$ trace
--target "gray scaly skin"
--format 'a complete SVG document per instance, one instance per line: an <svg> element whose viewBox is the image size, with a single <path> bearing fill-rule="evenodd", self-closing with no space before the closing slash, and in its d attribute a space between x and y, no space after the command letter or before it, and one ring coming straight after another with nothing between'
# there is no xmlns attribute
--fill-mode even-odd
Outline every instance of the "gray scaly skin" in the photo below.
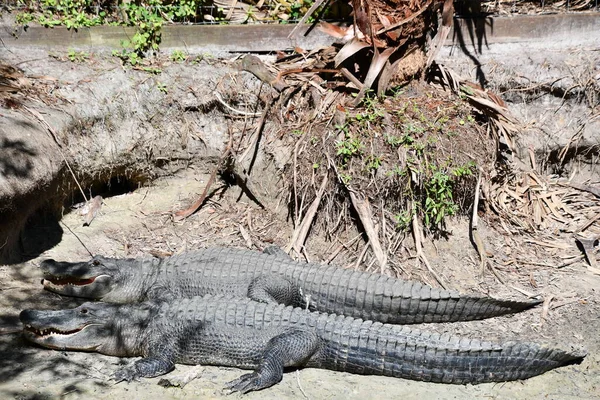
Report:
<svg viewBox="0 0 600 400"><path fill-rule="evenodd" d="M432 382L460 384L517 380L531 377L560 366L581 361L586 352L568 352L532 343L507 342L500 344L423 332L406 327L307 311L302 309L245 300L208 296L201 298L181 299L171 302L118 305L106 303L88 303L71 310L47 311L24 310L21 314L25 338L42 346L63 350L87 350L115 356L140 356L144 357L114 374L116 381L163 375L173 370L176 364L220 365L254 370L227 384L229 389L243 393L269 387L280 382L285 367L313 367L360 374L380 375Z"/></svg>
<svg viewBox="0 0 600 400"><path fill-rule="evenodd" d="M117 259L98 256L87 262L59 262L52 260L44 260L40 266L44 274L43 284L46 289L65 295L95 299L115 303L127 303L158 299L167 300L207 295L225 295L240 298L250 298L257 301L303 307L311 310L388 323L402 324L475 320L522 311L541 302L537 300L525 302L498 300L492 298L460 294L456 291L440 290L415 282L398 280L391 277L312 263L296 262L287 257L240 249L215 247L181 254L165 258Z"/></svg>

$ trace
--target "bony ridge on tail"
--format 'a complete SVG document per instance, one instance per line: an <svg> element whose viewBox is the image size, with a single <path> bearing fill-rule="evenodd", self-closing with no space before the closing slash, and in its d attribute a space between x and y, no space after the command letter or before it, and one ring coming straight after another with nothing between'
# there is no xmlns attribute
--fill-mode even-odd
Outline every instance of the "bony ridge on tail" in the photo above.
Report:
<svg viewBox="0 0 600 400"><path fill-rule="evenodd" d="M89 261L72 263L46 260L39 265L44 275L44 288L61 294L118 303L129 303L150 300L167 300L207 295L225 295L268 303L307 307L311 310L388 323L402 324L475 320L518 312L539 304L539 300L521 301L501 300L433 288L417 282L400 280L383 275L357 271L322 264L297 262L279 254L269 254L243 249L213 247L162 258L121 259L98 256Z"/></svg>
<svg viewBox="0 0 600 400"><path fill-rule="evenodd" d="M26 339L45 347L63 350L82 350L123 357L142 356L139 360L115 373L115 379L128 381L141 377L154 377L168 373L178 364L195 364L229 366L254 370L227 384L230 390L244 393L269 387L279 382L286 367L313 367L360 374L380 375L431 382L458 384L508 381L528 378L567 364L580 362L586 355L585 351L566 351L533 343L506 342L498 343L460 338L447 334L427 333L407 327L308 311L283 305L262 303L251 300L207 296L188 299L120 305L100 302L86 303L74 309L53 311L24 310L20 315Z"/></svg>

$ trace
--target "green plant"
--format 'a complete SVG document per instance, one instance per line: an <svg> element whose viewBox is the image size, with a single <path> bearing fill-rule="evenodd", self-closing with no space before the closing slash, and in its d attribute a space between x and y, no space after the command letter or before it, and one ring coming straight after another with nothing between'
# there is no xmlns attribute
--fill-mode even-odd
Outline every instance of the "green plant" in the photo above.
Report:
<svg viewBox="0 0 600 400"><path fill-rule="evenodd" d="M67 58L72 62L76 62L80 63L85 61L89 58L89 54L85 52L81 51L79 51L79 52L74 49L69 49L67 54Z"/></svg>
<svg viewBox="0 0 600 400"><path fill-rule="evenodd" d="M133 36L130 41L123 41L122 45L125 49L129 49L142 57L147 51L157 51L161 40L161 29L164 23L164 19L160 13L158 6L162 5L160 0L150 0L147 7L139 5L135 3L125 3L124 10L127 16L128 24L137 28L136 32Z"/></svg>
<svg viewBox="0 0 600 400"><path fill-rule="evenodd" d="M381 165L382 161L381 157L371 154L366 158L365 162L365 166L368 171L374 171L378 169Z"/></svg>
<svg viewBox="0 0 600 400"><path fill-rule="evenodd" d="M453 182L452 177L445 172L434 168L432 176L424 182L425 200L423 209L425 224L435 228L441 225L445 217L454 215L458 211L458 207L453 199Z"/></svg>
<svg viewBox="0 0 600 400"><path fill-rule="evenodd" d="M156 86L159 91L167 95L168 91L167 85L161 82L157 82L157 86Z"/></svg>
<svg viewBox="0 0 600 400"><path fill-rule="evenodd" d="M184 51L180 50L174 50L171 54L170 58L171 58L172 61L177 62L181 62L185 61L187 57Z"/></svg>
<svg viewBox="0 0 600 400"><path fill-rule="evenodd" d="M371 123L376 122L384 116L384 112L381 106L380 106L378 98L374 96L373 92L369 92L364 98L362 102L363 110L360 112L352 116L352 119L356 121L359 125L365 127L369 127Z"/></svg>
<svg viewBox="0 0 600 400"><path fill-rule="evenodd" d="M345 136L343 140L339 140L335 142L336 150L336 154L342 157L343 164L345 165L353 156L361 154L362 152L363 145L359 138L353 137L346 128L344 131Z"/></svg>
<svg viewBox="0 0 600 400"><path fill-rule="evenodd" d="M456 177L457 178L461 178L465 176L469 176L473 175L473 172L475 168L476 170L476 165L474 161L471 161L466 164L455 168L451 171L452 175Z"/></svg>
<svg viewBox="0 0 600 400"><path fill-rule="evenodd" d="M141 69L145 72L152 74L157 75L162 73L162 70L160 68L150 67L142 67Z"/></svg>
<svg viewBox="0 0 600 400"><path fill-rule="evenodd" d="M397 229L404 230L405 230L411 225L414 214L414 210L413 212L406 210L404 210L399 213L394 216L394 217L396 221L396 225Z"/></svg>
<svg viewBox="0 0 600 400"><path fill-rule="evenodd" d="M458 205L454 202L453 195L453 191L456 181L467 176L471 176L476 166L472 161L464 165L455 167L448 172L436 169L430 179L426 181L424 185L426 196L424 214L425 223L433 227L439 227L445 217L455 215L458 210Z"/></svg>
<svg viewBox="0 0 600 400"><path fill-rule="evenodd" d="M339 176L342 182L346 185L350 183L352 179L352 176L348 174L342 173L340 173Z"/></svg>
<svg viewBox="0 0 600 400"><path fill-rule="evenodd" d="M20 13L16 14L15 19L16 24L21 25L28 25L28 23L33 21L35 20L35 16L31 13L27 12L22 12L24 13Z"/></svg>
<svg viewBox="0 0 600 400"><path fill-rule="evenodd" d="M121 51L113 50L112 55L119 58L125 63L130 65L135 66L141 63L142 58L138 53L130 51L126 49L122 49Z"/></svg>
<svg viewBox="0 0 600 400"><path fill-rule="evenodd" d="M77 29L81 27L88 27L102 24L106 16L106 11L101 11L96 14L91 0L41 0L38 7L41 11L35 15L17 16L16 22L21 24L36 21L46 27L51 27L61 25L71 29Z"/></svg>

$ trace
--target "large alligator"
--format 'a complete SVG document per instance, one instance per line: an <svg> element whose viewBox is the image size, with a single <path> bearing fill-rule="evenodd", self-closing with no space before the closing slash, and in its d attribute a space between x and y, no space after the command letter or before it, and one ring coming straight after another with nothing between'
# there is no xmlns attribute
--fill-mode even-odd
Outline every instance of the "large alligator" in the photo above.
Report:
<svg viewBox="0 0 600 400"><path fill-rule="evenodd" d="M187 298L209 294L248 298L258 301L304 307L317 311L388 323L408 324L413 323L475 320L522 311L540 303L540 301L510 301L470 295L462 295L455 291L439 290L416 282L399 280L387 276L317 264L297 262L286 257L241 249L215 247L162 258L119 259L97 256L86 262L60 262L45 259L40 266L44 275L44 288L61 294L118 303L138 302L155 299Z"/></svg>
<svg viewBox="0 0 600 400"><path fill-rule="evenodd" d="M270 387L280 381L285 367L314 367L361 374L380 375L432 382L460 384L517 380L534 376L563 365L582 361L586 351L565 351L533 343L508 342L500 344L460 338L447 334L427 333L401 326L313 312L282 305L261 303L250 300L207 296L173 301L120 305L97 302L84 304L76 309L53 311L24 310L20 316L27 339L42 346L62 350L87 350L115 356L143 356L140 360L116 372L113 378L118 381L162 375L174 369L176 363L229 366L255 370L229 383L227 387L233 391L246 392Z"/></svg>

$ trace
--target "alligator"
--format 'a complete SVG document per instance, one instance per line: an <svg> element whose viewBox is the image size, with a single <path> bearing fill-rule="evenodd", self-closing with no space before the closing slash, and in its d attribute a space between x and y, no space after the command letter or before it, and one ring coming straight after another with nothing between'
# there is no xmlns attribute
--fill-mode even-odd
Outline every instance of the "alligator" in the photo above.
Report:
<svg viewBox="0 0 600 400"><path fill-rule="evenodd" d="M402 324L475 320L522 311L542 302L538 300L526 301L497 300L489 297L462 295L455 291L435 289L417 282L399 280L387 276L320 264L298 262L280 255L241 249L215 247L162 258L119 259L96 256L86 262L59 262L49 259L39 264L45 277L42 281L45 289L61 294L116 303L138 302L156 299L167 300L207 295L226 295L269 303L276 303L307 308L311 310L388 323Z"/></svg>
<svg viewBox="0 0 600 400"><path fill-rule="evenodd" d="M533 343L507 342L500 344L442 334L424 332L401 325L386 324L330 314L320 313L278 304L259 303L249 299L236 299L210 296L203 297L127 304L88 302L74 309L51 311L24 310L20 313L25 338L41 346L54 349L92 351L119 357L141 356L142 358L116 371L112 378L118 381L129 381L142 377L156 377L172 371L176 364L228 366L254 370L227 384L226 388L244 393L269 387L279 382L286 367L311 367L369 375L379 375L431 382L458 384L493 382L525 379L564 365L581 362L586 353L583 349L567 351Z"/></svg>

